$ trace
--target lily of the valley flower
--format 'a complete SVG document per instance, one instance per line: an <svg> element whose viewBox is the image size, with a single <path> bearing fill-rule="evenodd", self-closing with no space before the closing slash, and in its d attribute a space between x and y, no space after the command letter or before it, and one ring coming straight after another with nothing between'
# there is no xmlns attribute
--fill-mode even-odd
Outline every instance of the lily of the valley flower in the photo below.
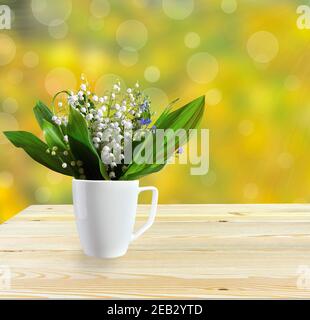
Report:
<svg viewBox="0 0 310 320"><path fill-rule="evenodd" d="M99 96L91 91L85 76L81 76L82 82L77 93L71 91L67 100L68 105L79 111L81 115L85 118L91 137L91 141L102 161L106 167L108 174L111 179L117 178L117 174L122 173L124 166L124 141L127 139L140 139L145 136L146 131L154 132L154 128L148 128L148 125L152 122L150 110L151 103L149 98L142 93L138 81L133 87L122 90L121 83L118 81L112 86L111 91L107 91L103 96ZM54 115L52 121L59 126L66 125L68 121L66 117ZM76 166L81 167L80 162L72 160L68 162L72 167ZM69 144L69 138L65 134L64 139L65 143ZM63 162L63 168L67 168L67 163ZM59 105L63 106L62 101Z"/></svg>

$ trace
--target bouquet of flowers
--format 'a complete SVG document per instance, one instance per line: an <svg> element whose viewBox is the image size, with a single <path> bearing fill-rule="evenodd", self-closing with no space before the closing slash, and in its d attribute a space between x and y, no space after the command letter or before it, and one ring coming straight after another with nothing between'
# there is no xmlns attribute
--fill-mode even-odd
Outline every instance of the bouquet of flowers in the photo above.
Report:
<svg viewBox="0 0 310 320"><path fill-rule="evenodd" d="M52 108L50 109L39 100L33 109L36 118L44 134L45 143L31 133L23 131L8 131L3 133L16 147L23 148L26 153L36 161L52 170L78 179L95 180L134 180L162 169L172 155L180 149L189 139L189 131L197 127L203 115L204 109L204 96L198 98L176 110L172 111L174 102L169 105L157 119L153 121L154 114L151 109L151 99L144 95L137 82L132 88L121 88L120 82L116 82L111 89L100 96L92 92L87 79L82 75L82 82L78 92L64 91L57 93L53 100ZM186 133L175 139L169 134L164 137L163 148L156 148L158 137L157 132L168 129L174 132L181 129ZM161 154L163 161L154 161ZM66 99L60 102L61 95L65 95ZM174 147L168 147L172 142ZM148 151L153 151L147 157Z"/></svg>

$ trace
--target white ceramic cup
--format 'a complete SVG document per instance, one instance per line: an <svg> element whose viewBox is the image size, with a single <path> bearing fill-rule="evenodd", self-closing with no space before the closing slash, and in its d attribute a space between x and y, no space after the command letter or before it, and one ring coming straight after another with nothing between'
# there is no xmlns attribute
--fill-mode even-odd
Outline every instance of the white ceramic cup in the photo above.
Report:
<svg viewBox="0 0 310 320"><path fill-rule="evenodd" d="M146 231L154 223L157 208L158 198L158 190L154 187L139 187L139 181L107 181L81 180L73 179L73 195L74 211L81 245L86 255L102 258L115 258L123 255L127 252L130 242L136 239ZM133 232L137 207L138 197L139 193L145 191L152 191L152 204L147 222L137 232Z"/></svg>

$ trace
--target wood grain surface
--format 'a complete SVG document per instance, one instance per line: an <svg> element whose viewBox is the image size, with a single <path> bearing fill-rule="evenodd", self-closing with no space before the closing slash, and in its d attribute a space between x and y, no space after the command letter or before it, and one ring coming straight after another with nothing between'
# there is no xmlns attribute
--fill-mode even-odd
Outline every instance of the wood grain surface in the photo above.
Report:
<svg viewBox="0 0 310 320"><path fill-rule="evenodd" d="M110 260L102 260L85 256L81 250L75 225L72 206L67 205L53 206L31 206L15 217L0 226L0 298L171 298L310 298L310 244L310 205L279 205L160 205L157 218L152 228L136 241L131 244L128 253L123 257ZM10 268L12 277L10 288L1 285L1 267ZM146 220L147 206L139 206L136 228Z"/></svg>

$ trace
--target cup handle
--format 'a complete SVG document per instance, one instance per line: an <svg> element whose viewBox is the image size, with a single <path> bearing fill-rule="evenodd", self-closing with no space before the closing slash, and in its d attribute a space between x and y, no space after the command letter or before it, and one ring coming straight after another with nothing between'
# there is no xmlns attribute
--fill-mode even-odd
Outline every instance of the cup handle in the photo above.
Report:
<svg viewBox="0 0 310 320"><path fill-rule="evenodd" d="M151 208L147 222L138 230L134 233L132 235L131 241L133 241L137 239L139 237L146 231L151 227L155 219L157 209L158 199L158 189L154 187L150 186L146 187L140 187L138 191L138 194L145 191L152 191L152 201Z"/></svg>

